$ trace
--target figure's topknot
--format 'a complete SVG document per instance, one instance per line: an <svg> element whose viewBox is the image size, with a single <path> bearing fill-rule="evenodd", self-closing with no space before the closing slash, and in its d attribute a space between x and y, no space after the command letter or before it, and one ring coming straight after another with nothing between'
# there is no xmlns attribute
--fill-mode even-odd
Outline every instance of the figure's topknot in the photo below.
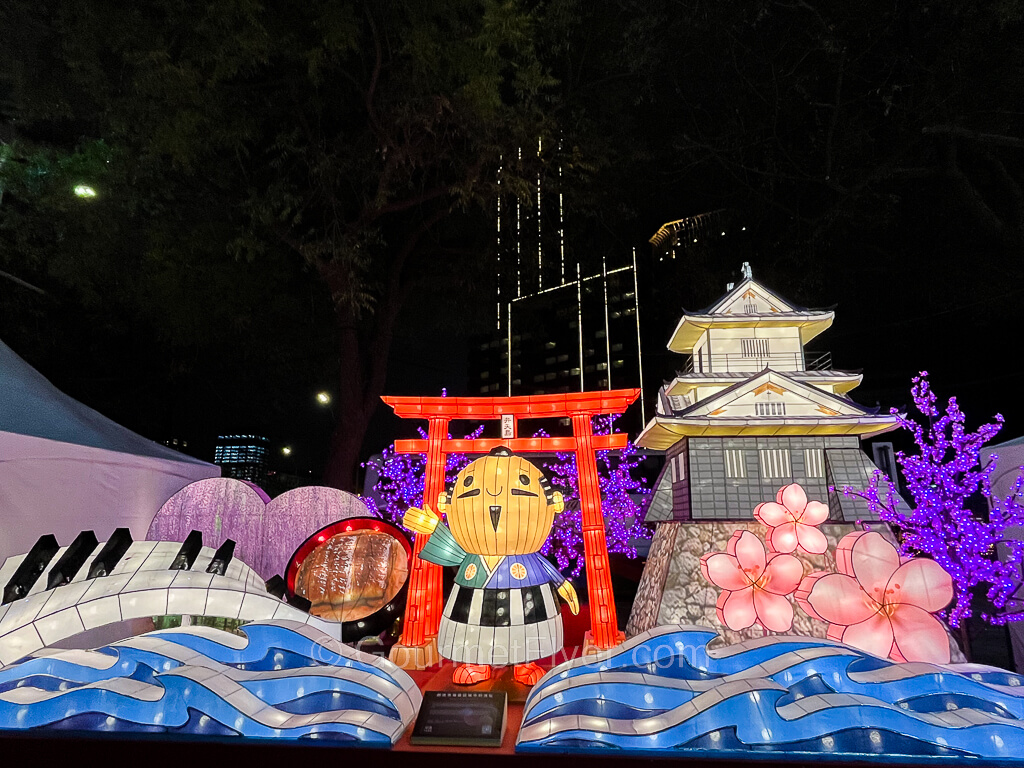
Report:
<svg viewBox="0 0 1024 768"><path fill-rule="evenodd" d="M508 447L503 445L499 445L492 449L487 455L491 456L510 457L514 455L512 451Z"/></svg>

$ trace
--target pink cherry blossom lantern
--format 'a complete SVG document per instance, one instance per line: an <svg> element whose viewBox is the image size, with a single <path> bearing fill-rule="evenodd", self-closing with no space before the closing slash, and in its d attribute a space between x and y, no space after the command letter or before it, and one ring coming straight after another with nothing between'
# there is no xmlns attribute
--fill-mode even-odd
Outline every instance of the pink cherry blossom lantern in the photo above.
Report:
<svg viewBox="0 0 1024 768"><path fill-rule="evenodd" d="M717 552L704 555L701 559L701 571L706 579L722 589L717 602L717 615L722 624L733 630L742 630L757 623L767 630L783 633L791 628L794 614L792 604L786 596L795 591L803 574L803 566L794 555L775 552L768 555L761 540L749 531L737 529L729 540L726 553Z"/></svg>
<svg viewBox="0 0 1024 768"><path fill-rule="evenodd" d="M954 597L951 576L934 561L922 558L901 559L895 547L876 531L857 531L844 537L835 548L838 573L816 572L804 578L796 593L797 602L810 616L829 623L828 637L881 657L888 657L899 662L913 661L949 664L950 653L946 630L932 614L944 608Z"/></svg>
<svg viewBox="0 0 1024 768"><path fill-rule="evenodd" d="M810 554L822 554L827 551L828 543L826 537L816 528L828 519L829 511L826 505L818 501L808 501L806 494L800 484L792 483L778 490L776 502L766 502L758 505L754 511L754 517L769 528L766 538L769 548L774 552L791 553L798 549Z"/></svg>

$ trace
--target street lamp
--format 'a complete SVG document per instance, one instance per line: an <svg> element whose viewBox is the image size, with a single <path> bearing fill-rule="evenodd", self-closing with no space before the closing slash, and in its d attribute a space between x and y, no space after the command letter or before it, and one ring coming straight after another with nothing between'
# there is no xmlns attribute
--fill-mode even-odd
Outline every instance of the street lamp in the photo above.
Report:
<svg viewBox="0 0 1024 768"><path fill-rule="evenodd" d="M74 187L73 191L76 196L84 199L95 198L97 194L96 190L92 187L86 184L79 184Z"/></svg>
<svg viewBox="0 0 1024 768"><path fill-rule="evenodd" d="M282 454L286 456L290 456L292 452L292 448L290 446L286 446L281 449Z"/></svg>
<svg viewBox="0 0 1024 768"><path fill-rule="evenodd" d="M316 394L316 399L319 404L325 406L330 405L332 399L330 393L326 391L321 391Z"/></svg>

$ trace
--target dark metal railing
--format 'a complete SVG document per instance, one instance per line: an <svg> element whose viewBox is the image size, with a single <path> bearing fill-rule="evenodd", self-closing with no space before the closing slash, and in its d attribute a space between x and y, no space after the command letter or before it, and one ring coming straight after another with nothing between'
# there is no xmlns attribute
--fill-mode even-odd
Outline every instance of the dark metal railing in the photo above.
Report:
<svg viewBox="0 0 1024 768"><path fill-rule="evenodd" d="M749 372L759 371L765 368L773 368L783 371L794 371L807 370L811 371L830 370L832 366L831 352L789 352L787 353L772 353L760 355L751 355L740 353L728 353L692 356L677 374L682 375L694 373Z"/></svg>

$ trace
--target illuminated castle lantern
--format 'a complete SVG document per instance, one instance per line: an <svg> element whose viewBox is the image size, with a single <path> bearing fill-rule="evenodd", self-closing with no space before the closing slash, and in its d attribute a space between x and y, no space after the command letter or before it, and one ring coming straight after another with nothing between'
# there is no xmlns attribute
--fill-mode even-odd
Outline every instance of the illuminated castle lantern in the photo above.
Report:
<svg viewBox="0 0 1024 768"><path fill-rule="evenodd" d="M780 487L799 482L808 498L828 503L830 519L820 527L833 550L836 542L862 521L878 521L861 498L843 496L842 487L864 488L877 468L860 448L859 440L895 429L896 417L854 403L847 394L861 382L861 373L832 369L829 353L811 354L804 347L833 323L834 311L798 307L754 280L749 264L743 263L743 280L707 309L684 315L671 335L667 348L690 357L682 371L660 389L656 412L635 442L641 447L666 451L667 463L657 482L645 521L658 525L627 630L627 636L670 622L719 625L715 615L715 593L700 576L699 559L703 553L723 550L734 532L744 527L763 537L765 528L753 518L753 509L761 502L774 500ZM821 569L825 555L801 555L812 569ZM796 631L821 635L822 629L809 624Z"/></svg>

